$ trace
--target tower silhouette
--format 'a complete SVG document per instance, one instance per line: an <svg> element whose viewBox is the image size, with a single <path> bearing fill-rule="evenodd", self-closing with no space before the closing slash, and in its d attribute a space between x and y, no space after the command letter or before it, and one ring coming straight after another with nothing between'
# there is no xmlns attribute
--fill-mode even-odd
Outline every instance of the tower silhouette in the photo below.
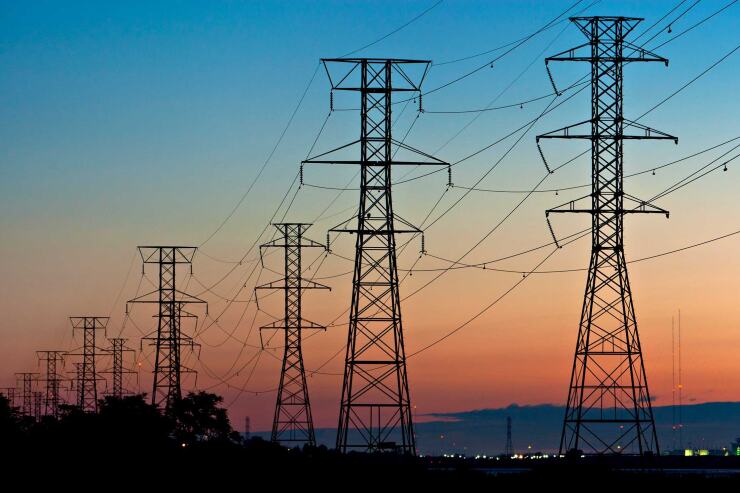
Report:
<svg viewBox="0 0 740 493"><path fill-rule="evenodd" d="M126 346L127 339L123 338L109 338L110 347L105 351L112 357L112 365L110 369L100 373L106 373L111 375L111 387L108 395L119 399L131 393L124 387L124 375L136 373L124 366L124 357L125 353L132 353L135 351Z"/></svg>
<svg viewBox="0 0 740 493"><path fill-rule="evenodd" d="M82 360L81 364L78 368L79 373L78 382L78 400L77 404L83 411L90 412L97 412L98 408L98 388L97 384L100 379L97 369L98 348L96 342L96 332L99 330L104 330L107 325L109 317L84 316L79 317L69 317L74 330L82 330L83 334L83 342L82 353L69 353L67 354L82 356Z"/></svg>
<svg viewBox="0 0 740 493"><path fill-rule="evenodd" d="M350 307L349 328L336 448L344 452L352 449L370 451L387 450L415 454L415 439L412 420L398 282L395 234L422 232L393 212L390 175L393 165L449 165L394 139L392 135L392 94L399 91L411 98L418 92L429 68L430 61L392 59L342 58L322 60L333 91L360 92L360 138L349 144L307 159L304 163L353 164L360 166L360 198L355 227L349 227L350 219L330 231L356 234L352 297ZM359 145L359 159L347 153ZM400 150L398 158L393 157Z"/></svg>
<svg viewBox="0 0 740 493"><path fill-rule="evenodd" d="M302 353L302 329L326 329L321 325L304 319L302 313L302 292L307 289L331 289L327 286L302 278L302 249L314 247L326 248L325 246L312 240L304 238L303 234L311 225L304 223L278 223L274 225L280 233L282 237L261 245L261 248L282 248L284 252L284 278L258 287L254 290L271 289L284 290L284 318L261 327L261 330L283 330L285 334L283 360L272 429L271 440L275 442L291 443L302 442L312 446L316 444L313 422Z"/></svg>
<svg viewBox="0 0 740 493"><path fill-rule="evenodd" d="M547 211L547 213L586 213L592 216L592 242L591 255L559 452L580 450L590 453L660 453L624 252L623 219L627 213L659 213L668 215L667 211L623 193L623 141L627 139L678 139L623 117L623 64L635 62L669 62L664 58L624 40L642 19L623 17L575 17L570 19L589 40L585 43L546 59L546 64L552 61L583 61L591 64L591 119L538 136L537 141L541 139L586 139L591 141L592 189L590 195ZM579 205L582 199L590 201L590 207Z"/></svg>
<svg viewBox="0 0 740 493"><path fill-rule="evenodd" d="M44 403L45 401L45 414L50 416L57 417L61 400L60 390L62 379L60 371L63 370L64 360L64 351L37 351L39 362L46 362L46 372L42 381L46 383Z"/></svg>
<svg viewBox="0 0 740 493"><path fill-rule="evenodd" d="M8 401L10 408L16 408L17 390L19 390L15 387L4 387L0 388L0 392Z"/></svg>
<svg viewBox="0 0 740 493"><path fill-rule="evenodd" d="M510 416L506 416L506 441L505 448L504 452L505 456L510 458L514 453L513 445L512 440L512 421Z"/></svg>
<svg viewBox="0 0 740 493"><path fill-rule="evenodd" d="M182 394L181 385L181 373L195 372L181 363L181 346L193 347L197 346L192 338L183 334L181 323L183 317L196 317L182 308L192 303L205 303L205 301L177 289L177 265L189 266L192 272L192 261L196 251L196 247L170 246L139 246L139 250L143 264L158 264L158 288L131 300L127 303L153 303L158 305L157 328L153 336L148 336L142 339L149 340L155 347L155 363L153 372L152 403L169 411L174 402L180 400Z"/></svg>
<svg viewBox="0 0 740 493"><path fill-rule="evenodd" d="M22 373L16 373L16 377L21 381L21 405L20 409L22 414L29 417L33 416L34 412L33 395L35 391L34 383L38 381L38 373L24 372Z"/></svg>

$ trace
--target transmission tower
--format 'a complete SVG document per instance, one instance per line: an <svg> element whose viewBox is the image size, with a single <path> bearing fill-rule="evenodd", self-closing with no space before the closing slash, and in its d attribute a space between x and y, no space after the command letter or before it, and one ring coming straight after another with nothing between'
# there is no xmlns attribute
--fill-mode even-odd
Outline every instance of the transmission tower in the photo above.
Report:
<svg viewBox="0 0 740 493"><path fill-rule="evenodd" d="M17 391L18 389L15 387L7 387L3 388L0 388L0 393L9 401L9 405L12 409L16 407Z"/></svg>
<svg viewBox="0 0 740 493"><path fill-rule="evenodd" d="M302 292L307 289L331 289L325 286L302 277L302 249L319 247L326 249L324 245L304 237L304 233L311 225L304 223L278 223L274 225L282 236L261 246L261 248L282 248L284 252L284 278L255 288L284 290L284 318L261 327L261 330L283 330L285 335L284 340L284 352L271 437L272 442L302 442L312 446L316 444L309 397L307 386L301 346L302 329L326 329L321 325L304 319L302 315Z"/></svg>
<svg viewBox="0 0 740 493"><path fill-rule="evenodd" d="M45 383L45 409L44 414L49 416L58 417L59 407L61 400L60 391L61 383L63 379L60 370L63 370L65 352L61 351L37 351L37 356L40 362L46 362L46 370L43 380Z"/></svg>
<svg viewBox="0 0 740 493"><path fill-rule="evenodd" d="M97 346L96 337L97 331L106 329L109 317L81 316L79 317L69 317L74 330L83 330L83 342L82 353L67 353L71 355L83 356L77 381L78 400L77 404L80 409L86 412L98 412L98 381L101 380L97 371L97 359L99 355L98 351L103 351Z"/></svg>
<svg viewBox="0 0 740 493"><path fill-rule="evenodd" d="M39 374L30 372L24 372L22 373L16 373L16 377L21 381L21 411L24 416L33 416L34 409L33 404L34 382L38 381Z"/></svg>
<svg viewBox="0 0 740 493"><path fill-rule="evenodd" d="M592 193L583 199L590 200L590 207L577 204L581 199L550 209L547 213L586 213L592 216L592 244L590 264L578 335L559 453L582 449L588 453L659 453L659 448L624 253L623 216L629 213L658 213L668 215L667 211L623 193L623 140L628 139L667 139L677 141L675 137L623 118L623 64L633 62L669 62L664 58L624 40L642 19L621 17L576 17L570 19L588 39L586 43L546 59L546 64L552 61L582 61L591 63L591 116L589 120L538 136L537 141L544 138L591 140Z"/></svg>
<svg viewBox="0 0 740 493"><path fill-rule="evenodd" d="M127 339L123 338L109 338L110 346L106 351L112 358L112 368L101 373L111 374L111 390L108 395L118 399L131 394L124 387L123 381L124 379L124 374L134 374L135 372L125 367L124 362L124 353L134 353L134 350L127 347L126 344Z"/></svg>
<svg viewBox="0 0 740 493"><path fill-rule="evenodd" d="M514 452L512 440L512 421L510 416L506 416L506 441L505 448L504 452L505 456L510 458L513 456Z"/></svg>
<svg viewBox="0 0 740 493"><path fill-rule="evenodd" d="M184 335L181 330L182 317L196 317L182 308L189 303L205 303L205 301L177 289L176 278L178 264L189 266L192 274L192 262L196 247L166 246L139 246L139 250L143 264L157 264L159 271L159 287L151 292L130 300L129 303L155 303L159 306L157 331L153 336L145 337L155 348L155 361L152 394L152 403L166 410L170 409L173 403L181 399L181 374L195 372L181 363L181 348L185 346L191 348L197 346L191 337Z"/></svg>
<svg viewBox="0 0 740 493"><path fill-rule="evenodd" d="M75 368L74 375L70 380L70 386L69 390L75 392L75 402L78 408L82 408L83 396L82 392L83 370L83 363L79 362L75 362L74 365Z"/></svg>
<svg viewBox="0 0 740 493"><path fill-rule="evenodd" d="M44 393L37 391L33 393L33 417L35 421L40 421L43 415L44 403Z"/></svg>
<svg viewBox="0 0 740 493"><path fill-rule="evenodd" d="M343 58L322 60L330 81L332 91L351 91L360 93L360 140L307 159L304 163L356 164L360 166L361 174L359 207L354 228L349 226L351 218L331 231L356 234L353 287L350 309L349 328L336 448L344 452L353 449L372 451L386 450L415 455L415 441L407 376L396 258L396 233L422 234L420 230L394 213L392 205L391 176L392 165L449 165L392 138L392 94L399 91L411 99L417 92L421 109L421 86L431 62L418 60ZM359 146L359 158L345 155L353 146ZM403 154L396 159L394 154L399 151Z"/></svg>

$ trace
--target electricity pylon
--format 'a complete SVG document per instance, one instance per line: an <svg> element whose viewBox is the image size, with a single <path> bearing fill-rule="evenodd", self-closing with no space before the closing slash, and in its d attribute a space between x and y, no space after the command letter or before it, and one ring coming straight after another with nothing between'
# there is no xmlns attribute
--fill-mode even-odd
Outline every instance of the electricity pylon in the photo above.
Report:
<svg viewBox="0 0 740 493"><path fill-rule="evenodd" d="M83 363L79 362L75 362L73 365L75 368L74 372L74 376L70 379L70 383L69 390L74 392L74 400L77 406L81 408L82 404L83 398L82 390L83 388L81 384L83 379L82 377L83 369Z"/></svg>
<svg viewBox="0 0 740 493"><path fill-rule="evenodd" d="M34 420L39 421L41 420L43 415L44 401L44 393L39 391L35 391L37 392L33 392L33 416Z"/></svg>
<svg viewBox="0 0 740 493"><path fill-rule="evenodd" d="M37 356L40 362L46 362L46 371L44 376L41 380L45 382L45 410L43 414L57 418L61 402L60 389L63 378L60 372L63 370L65 351L37 351Z"/></svg>
<svg viewBox="0 0 740 493"><path fill-rule="evenodd" d="M304 223L278 223L274 225L280 233L281 237L262 245L260 249L272 247L284 249L284 275L283 279L259 286L254 289L275 289L284 290L284 318L261 327L261 330L284 330L284 352L271 437L272 442L302 442L312 446L316 444L313 422L302 353L302 329L325 329L325 327L305 319L302 314L302 292L307 289L331 289L328 287L302 277L302 249L315 247L326 248L322 244L306 238L302 235L311 225Z"/></svg>
<svg viewBox="0 0 740 493"><path fill-rule="evenodd" d="M506 440L504 453L506 457L510 458L513 456L514 452L512 438L512 421L510 416L506 416Z"/></svg>
<svg viewBox="0 0 740 493"><path fill-rule="evenodd" d="M21 405L20 410L23 415L29 417L33 416L34 409L33 408L33 404L34 382L37 382L39 375L38 373L26 372L16 374L17 379L21 381Z"/></svg>
<svg viewBox="0 0 740 493"><path fill-rule="evenodd" d="M83 342L82 353L66 353L72 355L82 356L81 366L77 368L79 372L77 384L78 398L77 406L85 412L98 412L98 383L101 379L97 370L97 361L100 349L96 342L96 331L105 330L110 317L84 316L79 317L69 317L74 330L83 330Z"/></svg>
<svg viewBox="0 0 740 493"><path fill-rule="evenodd" d="M668 60L624 40L642 19L622 17L576 17L570 19L588 39L586 43L546 59L546 64L552 61L583 61L591 64L591 119L538 136L536 141L546 138L591 140L592 192L585 199L590 200L590 207L579 206L579 199L547 211L547 213L586 213L592 216L592 241L591 258L578 335L559 452L583 450L588 453L659 453L657 437L625 258L623 236L623 216L629 213L656 213L668 215L667 211L623 192L623 140L666 139L678 142L675 137L623 118L623 64L634 62L661 62L667 65Z"/></svg>
<svg viewBox="0 0 740 493"><path fill-rule="evenodd" d="M17 390L19 390L15 387L3 387L5 388L0 388L0 392L8 401L11 408L16 408Z"/></svg>
<svg viewBox="0 0 740 493"><path fill-rule="evenodd" d="M111 369L100 373L106 373L111 375L111 391L107 394L113 397L119 399L126 395L130 395L130 392L125 389L123 381L124 379L124 374L134 374L135 372L125 367L124 362L124 353L134 353L134 350L127 347L126 344L127 339L123 338L109 338L110 346L106 351L112 358L112 364Z"/></svg>
<svg viewBox="0 0 740 493"><path fill-rule="evenodd" d="M139 250L143 264L158 264L159 284L157 289L133 299L127 303L158 303L158 323L156 333L152 336L143 338L155 346L155 364L153 372L152 403L168 411L175 402L181 400L181 373L194 373L194 370L183 365L181 359L181 348L185 346L193 348L197 345L192 338L183 334L181 322L183 317L195 318L196 316L183 310L184 305L195 303L205 303L205 301L177 289L176 278L178 265L185 265L190 267L192 274L192 260L196 251L196 247L168 246L139 246Z"/></svg>
<svg viewBox="0 0 740 493"><path fill-rule="evenodd" d="M410 98L418 94L421 107L421 86L431 62L418 60L352 58L322 59L333 91L360 92L360 138L352 143L307 159L304 164L322 163L359 165L361 174L359 207L354 228L349 226L351 218L331 231L356 234L353 286L349 320L349 328L337 439L338 450L391 451L408 454L416 454L406 363L398 281L395 234L400 233L422 234L420 230L394 213L391 190L393 165L450 165L394 139L392 135L392 94L398 91ZM359 146L359 158L347 154L354 146Z"/></svg>

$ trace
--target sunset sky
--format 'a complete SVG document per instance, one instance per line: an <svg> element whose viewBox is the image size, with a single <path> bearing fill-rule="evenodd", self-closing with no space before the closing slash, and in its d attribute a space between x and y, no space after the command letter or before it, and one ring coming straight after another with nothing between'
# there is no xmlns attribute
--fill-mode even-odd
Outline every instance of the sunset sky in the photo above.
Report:
<svg viewBox="0 0 740 493"><path fill-rule="evenodd" d="M278 207L317 137L314 154L358 139L358 111L329 111L329 83L318 59L342 56L393 33L352 56L432 59L425 90L434 89L492 61L511 47L465 59L526 37L563 13L577 1L445 0L399 31L394 31L434 5L436 1L204 2L4 2L0 8L0 103L3 113L0 134L0 388L15 384L14 372L39 370L35 350L72 350L81 344L67 317L83 315L111 316L107 335L129 337L142 391L150 392L152 349L139 339L153 329L154 306L136 306L125 320L125 301L150 290L157 274L150 266L143 277L136 245L168 244L198 246L192 275L182 271L180 288L209 301L208 318L199 306L199 327L185 327L201 345L199 358L190 355L186 364L198 371L197 387L223 395L236 429L249 414L253 431L270 428L280 368L280 335L263 334L268 349L260 350L259 326L282 314L281 295L261 300L262 313L249 301L254 285L279 278L282 263L274 252L260 268L258 245L272 238L273 228L259 236L272 216L314 224L306 235L324 243L327 229L352 216L358 197L355 167L306 167L305 184L289 207ZM588 154L548 177L510 216L506 217L546 173L535 144L535 135L587 119L591 107L587 88L545 116L527 133L520 132L452 168L455 187L446 191L447 173L437 173L393 187L395 213L425 229L427 255L419 260L420 239L413 239L399 256L402 304L412 402L417 415L535 403L565 403L586 274L582 271L532 274L496 304L439 344L415 354L465 323L505 293L552 250L548 247L487 266L509 271L468 268L439 272L479 243L461 262L489 262L551 242L544 210L587 194L590 178ZM740 343L740 234L702 246L628 266L650 388L658 405L670 404L672 389L672 317L682 316L684 399L688 402L737 401L740 391L736 353ZM510 105L552 93L543 58L583 43L582 33L561 21L476 73L424 97L424 114L413 105L396 105L394 135L412 145L451 163L479 150L540 115L552 98L484 113L433 113ZM625 180L625 192L647 200L724 154L715 165L735 156L740 139L739 50L639 121L680 138L678 143L649 141L625 143L625 173L648 172ZM625 116L635 120L737 47L740 5L733 5L674 40L670 39L727 5L726 0L703 0L670 26L664 21L639 39L669 59L671 64L636 64L625 67ZM632 261L740 231L740 158L656 202L672 214L627 217L624 248ZM305 333L304 354L316 427L336 427L351 285L353 237L331 238L334 254L321 261L321 252L305 251L304 266L317 260L305 274L333 289L306 293L304 316L329 327L326 332ZM637 37L680 1L582 1L565 14L638 16L647 19L634 32ZM546 271L587 268L588 236L556 252L540 269ZM585 141L545 141L542 145L549 163L556 166L588 148ZM559 215L551 218L556 235L561 238L590 226L586 215ZM562 89L589 72L586 64L552 64L555 81ZM336 109L357 109L357 93L336 96ZM304 94L290 126L253 187L246 195ZM718 148L654 172L650 170L714 146ZM429 172L396 168L396 181ZM695 2L689 0L666 19L674 18ZM466 191L485 175L477 187L498 192ZM344 192L312 186L344 188Z"/></svg>

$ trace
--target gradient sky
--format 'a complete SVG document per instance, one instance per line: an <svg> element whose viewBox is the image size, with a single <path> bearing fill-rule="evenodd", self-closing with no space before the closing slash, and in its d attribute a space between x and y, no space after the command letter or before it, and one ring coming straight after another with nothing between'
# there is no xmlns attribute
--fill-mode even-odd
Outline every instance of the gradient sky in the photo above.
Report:
<svg viewBox="0 0 740 493"><path fill-rule="evenodd" d="M273 147L321 57L341 56L389 33L435 3L386 1L262 2L5 2L0 7L0 104L3 114L0 132L0 386L13 385L13 372L38 370L34 350L71 349L79 345L66 318L72 315L111 315L108 336L123 334L137 350L140 337L152 329L151 307L137 306L124 324L124 301L148 290L154 271L143 278L135 247L141 244L185 244L201 247L192 277L183 273L183 288L210 301L210 315L199 328L200 360L188 363L199 371L197 386L223 394L237 429L248 414L254 430L269 428L274 404L274 389L279 377L279 348L260 352L257 327L271 319L246 302L254 284L280 277L267 269L248 279L257 252L248 250L276 208L329 112L328 81L319 70L282 142L256 186L219 233L203 245L244 194ZM561 403L565 400L586 273L534 274L489 311L439 345L408 360L411 395L418 415L518 404ZM651 392L662 406L671 402L671 318L682 312L684 389L687 402L735 400L740 393L736 350L739 346L740 236L629 267ZM473 115L443 115L431 111L483 108L502 92L495 106L530 99L551 92L542 58L584 42L576 28L563 23L539 35L489 68L424 98L426 112L415 123L406 143L452 162L496 140L538 114L549 100L483 114L447 145L442 145L471 120ZM565 10L572 1L447 0L407 27L362 52L362 56L424 58L439 63L489 50L531 33ZM664 142L626 143L625 173L649 169L740 135L737 89L740 57L737 53L640 122L680 137L679 146ZM625 242L629 260L660 253L740 229L740 205L736 199L740 159L725 172L711 174L659 202L672 216L629 216ZM657 51L671 60L670 65L638 64L625 69L625 115L634 119L687 82L737 45L740 7L736 5ZM522 275L465 269L447 274L402 304L409 355L449 332L505 292ZM474 192L426 232L426 249L435 256L458 259L521 200L522 194ZM304 357L309 371L324 363L344 346L351 279L351 262L330 255L317 275L334 290L308 293L303 303L307 319L337 325L304 341ZM551 241L543 210L589 193L579 190L535 194L464 260L472 263L497 258ZM542 119L479 186L510 190L531 189L544 174L533 135L589 118L586 91ZM440 173L394 187L395 212L418 225L445 189L446 175ZM336 425L343 353L309 379L316 426ZM648 199L730 147L624 182L627 193ZM602 1L587 10L588 14L641 16L648 27L679 1ZM360 129L357 112L333 112L316 146L316 153L355 139ZM335 191L303 187L288 213L290 221L314 221L337 195ZM472 185L515 142L512 138L453 168L456 185ZM345 191L308 233L323 242L326 230L350 216L358 192ZM485 63L500 52L433 68L424 86L434 88ZM548 178L542 188L553 189L589 183L589 160L585 156ZM586 268L590 248L586 238L558 252L543 269ZM662 42L723 6L726 1L704 0L647 46ZM306 183L344 187L356 170L324 167L306 169ZM558 163L587 148L585 142L548 141L543 146L551 163ZM552 70L561 87L588 72L581 64L559 64ZM552 221L559 237L588 226L588 218L558 216ZM530 270L545 253L541 251L496 264L501 269ZM137 355L142 391L150 390L151 348ZM403 281L402 296L413 292L436 274L418 271ZM417 114L412 107L397 115L396 135L404 135ZM401 268L408 269L418 257L418 239L400 257ZM352 257L353 240L340 237L332 245L337 254ZM275 296L261 303L266 313L281 314L280 300ZM438 212L464 194L463 188L447 191ZM415 265L419 269L445 267L445 263L426 256ZM340 97L336 107L356 108L352 95ZM268 268L281 268L275 257L266 258Z"/></svg>

